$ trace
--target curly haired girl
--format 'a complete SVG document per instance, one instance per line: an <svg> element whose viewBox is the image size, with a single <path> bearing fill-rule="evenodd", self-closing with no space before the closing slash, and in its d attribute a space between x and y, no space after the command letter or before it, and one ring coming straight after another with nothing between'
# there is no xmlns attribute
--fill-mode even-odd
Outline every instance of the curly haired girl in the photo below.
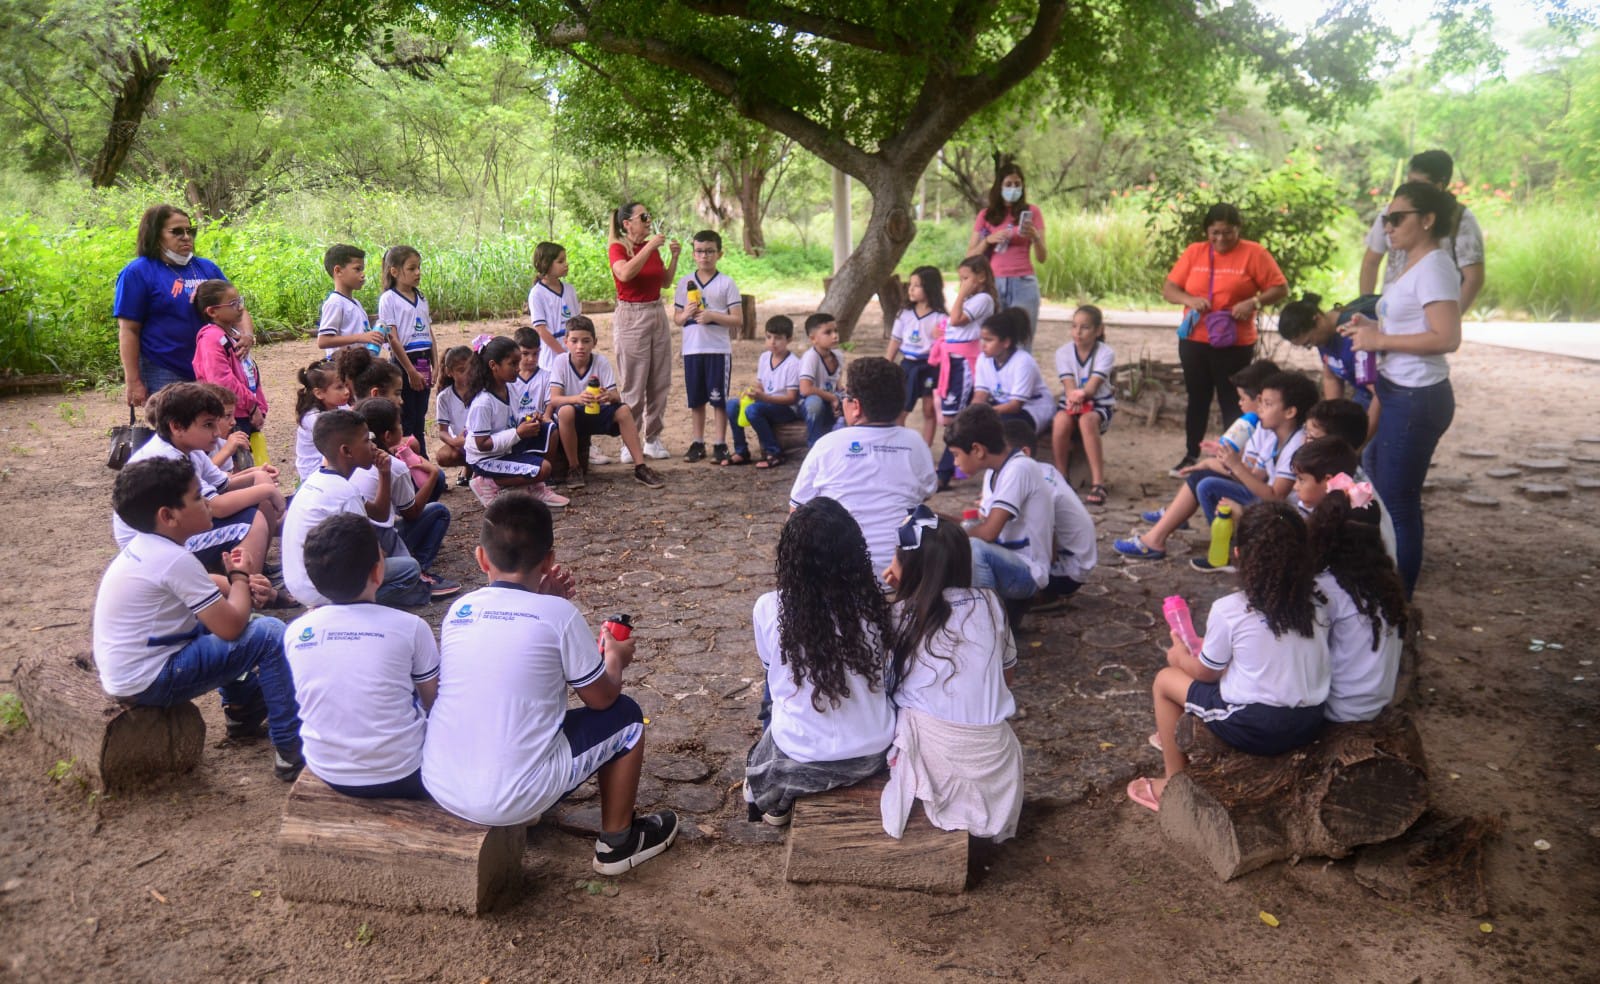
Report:
<svg viewBox="0 0 1600 984"><path fill-rule="evenodd" d="M1365 484L1349 483L1349 490L1329 491L1310 516L1311 553L1320 572L1314 583L1325 599L1330 622L1329 641L1331 681L1325 714L1331 721L1359 721L1375 719L1393 698L1408 614L1404 585L1380 534L1381 507ZM1351 499L1362 501L1358 508Z"/></svg>
<svg viewBox="0 0 1600 984"><path fill-rule="evenodd" d="M895 714L886 693L888 662L884 644L891 634L889 607L873 572L865 540L856 522L835 499L819 496L796 509L780 534L776 562L777 590L760 596L753 610L756 649L766 672L767 693L763 703L764 732L747 756L745 795L753 821L759 815L773 826L787 824L795 798L859 782L885 768L885 753L894 735Z"/></svg>
<svg viewBox="0 0 1600 984"><path fill-rule="evenodd" d="M1156 811L1166 783L1188 764L1174 737L1177 722L1185 711L1195 714L1221 740L1245 753L1275 756L1311 742L1321 731L1330 683L1327 616L1316 604L1306 525L1294 507L1282 502L1264 501L1251 505L1240 518L1234 542L1234 559L1242 587L1212 604L1200 653L1194 653L1174 631L1167 666L1158 673L1152 689L1157 731L1151 740L1164 754L1165 779L1135 778L1127 788L1129 799Z"/></svg>

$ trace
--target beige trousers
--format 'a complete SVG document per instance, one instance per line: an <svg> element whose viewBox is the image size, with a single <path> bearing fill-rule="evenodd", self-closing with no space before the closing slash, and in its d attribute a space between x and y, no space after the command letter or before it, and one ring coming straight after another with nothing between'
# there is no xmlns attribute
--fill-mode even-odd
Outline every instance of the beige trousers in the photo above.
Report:
<svg viewBox="0 0 1600 984"><path fill-rule="evenodd" d="M630 408L644 441L658 440L663 429L665 412L671 386L672 358L671 328L662 302L646 303L619 301L613 318L614 351L622 401Z"/></svg>

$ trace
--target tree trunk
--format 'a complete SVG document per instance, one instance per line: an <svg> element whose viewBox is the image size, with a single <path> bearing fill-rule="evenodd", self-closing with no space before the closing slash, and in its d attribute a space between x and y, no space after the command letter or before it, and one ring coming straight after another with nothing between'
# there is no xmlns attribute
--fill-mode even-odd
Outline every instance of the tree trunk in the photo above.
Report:
<svg viewBox="0 0 1600 984"><path fill-rule="evenodd" d="M766 177L766 169L748 161L739 180L738 193L742 217L742 241L745 252L752 256L762 256L766 247L763 229L763 210L762 192Z"/></svg>
<svg viewBox="0 0 1600 984"><path fill-rule="evenodd" d="M955 894L963 892L968 874L969 837L965 831L943 831L929 824L920 802L915 804L901 840L886 834L880 804L888 773L884 773L854 785L797 800L787 842L784 875L789 882L828 883Z"/></svg>
<svg viewBox="0 0 1600 984"><path fill-rule="evenodd" d="M125 70L115 95L106 136L92 169L91 180L93 186L103 188L113 186L132 148L140 126L154 100L157 90L167 74L172 62L170 58L155 55L148 47L141 45L129 50L122 59Z"/></svg>
<svg viewBox="0 0 1600 984"><path fill-rule="evenodd" d="M838 318L841 340L848 341L852 336L856 323L871 298L887 282L915 235L912 195L920 168L885 164L865 181L871 195L872 207L866 229L855 249L828 285L821 307Z"/></svg>

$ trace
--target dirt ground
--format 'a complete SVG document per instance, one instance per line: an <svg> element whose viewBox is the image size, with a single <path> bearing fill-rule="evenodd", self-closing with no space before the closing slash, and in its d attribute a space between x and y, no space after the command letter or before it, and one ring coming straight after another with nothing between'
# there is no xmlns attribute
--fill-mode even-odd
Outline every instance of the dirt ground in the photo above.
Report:
<svg viewBox="0 0 1600 984"><path fill-rule="evenodd" d="M1469 345L1451 359L1460 409L1433 468L1447 480L1427 497L1428 557L1418 594L1426 628L1415 708L1430 763L1433 807L1449 815L1497 815L1505 829L1487 850L1488 913L1446 913L1380 899L1354 881L1352 860L1278 863L1228 883L1165 845L1154 816L1124 798L1126 780L1160 767L1144 738L1151 728L1149 680L1162 663L1161 597L1182 591L1199 613L1229 586L1183 565L1197 538L1176 548L1177 561L1124 567L1108 548L1175 487L1164 471L1182 453L1179 433L1121 416L1107 438L1111 502L1098 511L1103 562L1068 612L1034 619L1023 634L1016 728L1027 751L1028 801L1016 840L975 850L968 892L956 897L785 883L781 835L744 824L736 790L760 689L748 618L754 598L767 587L793 465L775 473L665 462L666 489L652 494L609 465L558 521L557 551L581 578L580 603L594 625L610 611L634 612L640 647L629 685L651 718L642 806L673 806L689 820L677 848L602 894L588 895L591 799L530 832L522 901L484 919L285 902L279 895L272 846L286 791L270 774L268 745L225 742L216 700L201 701L210 735L199 771L137 794L92 800L78 782L47 777L60 755L25 728L0 734L0 979L595 981L901 980L1594 981L1600 893L1600 749L1594 656L1598 494L1575 483L1600 474L1600 416L1595 364ZM120 390L0 400L1 616L15 656L47 646L86 646L94 587L112 554L104 431L121 418ZM274 408L267 427L273 455L291 476L293 371L314 357L309 342L285 342L259 350ZM1571 497L1536 504L1484 470L1560 451L1572 457ZM480 507L459 488L444 499L456 514L440 570L478 586L468 555ZM1119 361L1175 356L1171 332L1112 328ZM675 403L666 438L676 453L687 446L688 415ZM441 325L446 344L510 323ZM949 512L976 494L970 483L934 500ZM882 352L874 325L859 330L856 354ZM753 368L759 342L737 345L738 377ZM1064 325L1045 325L1041 352L1065 341ZM1497 509L1466 504L1467 490L1498 497ZM0 663L0 691L10 691L10 658ZM1530 652L1533 639L1563 645ZM1481 447L1499 459L1463 457Z"/></svg>

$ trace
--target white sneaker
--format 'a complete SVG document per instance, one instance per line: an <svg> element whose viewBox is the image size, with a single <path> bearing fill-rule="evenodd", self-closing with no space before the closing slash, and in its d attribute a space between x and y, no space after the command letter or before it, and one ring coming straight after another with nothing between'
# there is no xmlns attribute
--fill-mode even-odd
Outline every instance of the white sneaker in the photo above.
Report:
<svg viewBox="0 0 1600 984"><path fill-rule="evenodd" d="M645 457L652 459L667 459L672 456L660 439L645 442L642 449Z"/></svg>
<svg viewBox="0 0 1600 984"><path fill-rule="evenodd" d="M625 445L621 448L620 457L620 462L625 465L633 464L634 460L629 449Z"/></svg>
<svg viewBox="0 0 1600 984"><path fill-rule="evenodd" d="M555 492L545 482L539 482L531 487L532 496L543 502L553 510L565 508L569 503L570 499Z"/></svg>
<svg viewBox="0 0 1600 984"><path fill-rule="evenodd" d="M588 462L590 466L608 465L616 461L603 451L597 442L592 442L588 458Z"/></svg>

